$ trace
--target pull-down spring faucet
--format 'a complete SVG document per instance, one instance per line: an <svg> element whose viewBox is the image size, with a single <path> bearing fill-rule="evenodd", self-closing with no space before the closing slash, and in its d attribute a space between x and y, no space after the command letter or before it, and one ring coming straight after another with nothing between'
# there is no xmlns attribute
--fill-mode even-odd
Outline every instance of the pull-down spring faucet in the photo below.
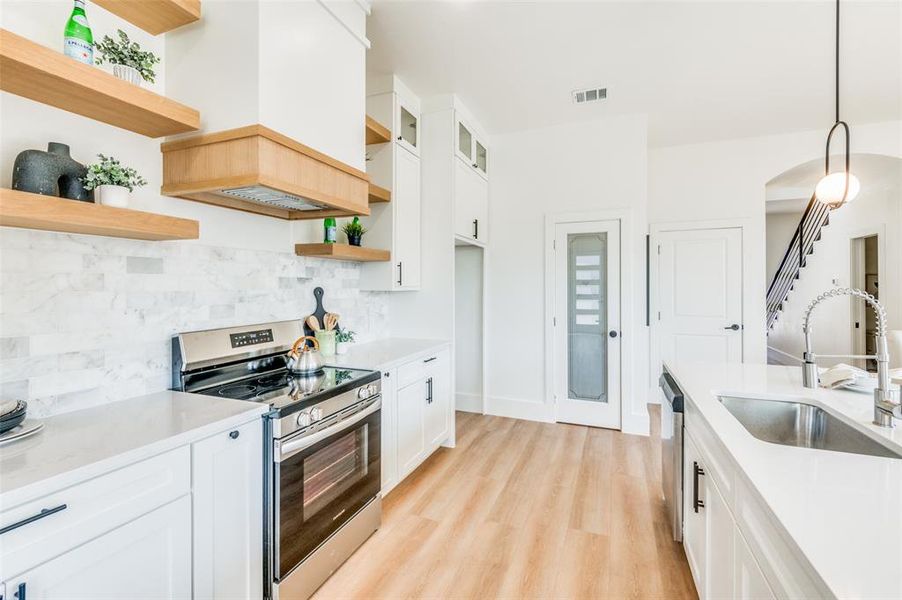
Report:
<svg viewBox="0 0 902 600"><path fill-rule="evenodd" d="M878 369L878 384L874 391L874 424L885 427L894 427L893 418L902 418L902 408L898 389L891 389L889 378L889 355L886 335L887 329L887 315L885 307L872 295L862 290L851 288L836 288L822 293L812 301L805 312L803 330L805 337L805 348L803 370L803 383L806 388L816 388L819 383L819 375L815 359L820 358L838 358L873 359L877 361ZM863 299L872 307L876 315L876 355L817 355L812 352L810 318L814 308L823 300L838 296L851 296Z"/></svg>

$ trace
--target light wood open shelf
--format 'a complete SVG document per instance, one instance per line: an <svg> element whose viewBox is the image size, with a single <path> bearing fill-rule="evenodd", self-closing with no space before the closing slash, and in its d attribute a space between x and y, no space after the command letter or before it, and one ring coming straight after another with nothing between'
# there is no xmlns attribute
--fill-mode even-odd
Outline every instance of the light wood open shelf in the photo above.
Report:
<svg viewBox="0 0 902 600"><path fill-rule="evenodd" d="M111 207L98 204L30 193L0 187L0 226L4 226L82 234L156 241L165 240L197 239L199 235L199 225L197 221L129 209Z"/></svg>
<svg viewBox="0 0 902 600"><path fill-rule="evenodd" d="M369 204L378 203L386 203L391 201L391 191L385 188L376 185L371 182L370 181L368 191Z"/></svg>
<svg viewBox="0 0 902 600"><path fill-rule="evenodd" d="M156 35L170 31L176 28L199 20L201 16L201 0L94 0L94 3L115 14L151 34Z"/></svg>
<svg viewBox="0 0 902 600"><path fill-rule="evenodd" d="M39 102L154 138L198 130L201 116L196 110L119 79L101 69L79 62L60 53L0 28L0 89Z"/></svg>
<svg viewBox="0 0 902 600"><path fill-rule="evenodd" d="M390 130L379 123L370 116L366 116L365 125L366 145L386 143L391 140L391 134Z"/></svg>
<svg viewBox="0 0 902 600"><path fill-rule="evenodd" d="M313 244L296 244L295 249L296 255L300 256L364 262L386 262L390 260L390 252L386 250L355 246L339 243L317 243Z"/></svg>

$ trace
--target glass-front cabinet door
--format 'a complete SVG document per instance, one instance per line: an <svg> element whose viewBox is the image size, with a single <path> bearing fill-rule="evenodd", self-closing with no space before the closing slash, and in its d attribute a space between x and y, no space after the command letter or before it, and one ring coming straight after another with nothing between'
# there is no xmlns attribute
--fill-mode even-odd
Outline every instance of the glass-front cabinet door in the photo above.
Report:
<svg viewBox="0 0 902 600"><path fill-rule="evenodd" d="M474 165L477 171L478 171L485 176L487 175L487 149L477 140L475 140L475 160Z"/></svg>
<svg viewBox="0 0 902 600"><path fill-rule="evenodd" d="M473 163L473 135L467 126L463 122L459 121L457 123L457 145L456 150L459 157L469 165Z"/></svg>
<svg viewBox="0 0 902 600"><path fill-rule="evenodd" d="M397 141L418 156L419 150L418 116L402 104L399 104L399 129L397 137Z"/></svg>

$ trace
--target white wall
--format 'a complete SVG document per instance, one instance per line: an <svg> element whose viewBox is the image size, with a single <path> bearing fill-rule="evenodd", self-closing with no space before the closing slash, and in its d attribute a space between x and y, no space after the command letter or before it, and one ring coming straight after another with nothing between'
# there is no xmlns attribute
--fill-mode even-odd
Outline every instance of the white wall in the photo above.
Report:
<svg viewBox="0 0 902 600"><path fill-rule="evenodd" d="M115 156L144 175L149 185L134 191L131 204L133 208L199 220L200 240L158 243L0 228L0 395L29 400L37 415L61 412L169 387L169 337L179 331L303 317L313 308L312 286L325 287L327 307L342 314L346 323L365 341L388 335L386 295L360 292L358 264L299 258L292 253L296 234L288 221L161 196L161 142L3 92L0 96L0 186L9 188L14 157L25 148L45 149L48 141L69 143L74 159L89 163L98 152ZM192 45L166 44L169 35L153 37L89 2L87 12L96 40L119 29L163 58L156 85L148 87L200 110L203 126L243 126L258 108L235 91L245 87L256 98L259 88L253 74L257 59L251 51L243 62L229 52L238 36L255 41L252 2L204 1L202 21L178 31L178 36L209 36L216 51L191 67ZM304 63L305 80L290 82L305 89L285 97L284 129L294 123L313 136L314 126L320 130L316 143L299 139L362 169L363 162L364 66L365 48L355 36L334 21L319 3L308 0L300 3L269 3L274 11L295 4L320 16L295 20L298 36L287 33L274 43L289 43L305 31L329 36L327 47L298 45L295 60ZM2 1L1 27L57 50L62 48L62 29L72 9L72 1ZM346 89L317 84L316 77L329 72L342 73ZM348 95L340 102L331 97L339 91ZM348 0L362 16L364 9ZM322 110L332 104L335 112Z"/></svg>
<svg viewBox="0 0 902 600"><path fill-rule="evenodd" d="M482 412L483 372L483 249L475 246L461 245L455 248L455 357L456 403L457 409L472 412Z"/></svg>
<svg viewBox="0 0 902 600"><path fill-rule="evenodd" d="M784 257L790 243L801 219L801 213L795 212L780 212L778 213L768 213L765 220L766 238L766 284L769 286Z"/></svg>
<svg viewBox="0 0 902 600"><path fill-rule="evenodd" d="M645 325L645 290L646 176L646 122L643 116L630 116L495 136L492 147L493 158L490 185L491 250L487 256L487 322L486 409L488 413L549 421L553 419L553 400L546 391L545 350L552 342L544 339L545 298L545 219L547 214L622 208L632 210L633 231L623 233L623 240L633 239L623 254L633 274L632 300L624 308L623 336L630 336L633 356L624 356L624 388L623 403L623 430L631 432L647 432L646 387L643 383L647 375L647 329Z"/></svg>
<svg viewBox="0 0 902 600"><path fill-rule="evenodd" d="M650 149L648 157L648 200L649 222L656 223L721 219L746 219L748 225L744 242L746 269L743 275L744 323L744 359L748 362L766 363L765 298L767 288L765 258L765 187L769 180L794 166L822 156L828 124L821 130L708 143ZM853 151L899 156L902 149L902 121L863 125L850 124L852 129Z"/></svg>

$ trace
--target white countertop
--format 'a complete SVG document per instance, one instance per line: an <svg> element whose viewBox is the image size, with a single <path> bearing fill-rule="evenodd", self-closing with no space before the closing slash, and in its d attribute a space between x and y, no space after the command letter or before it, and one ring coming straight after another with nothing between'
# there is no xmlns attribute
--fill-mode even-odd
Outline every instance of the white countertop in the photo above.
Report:
<svg viewBox="0 0 902 600"><path fill-rule="evenodd" d="M188 443L250 421L266 412L268 407L248 402L180 392L165 391L41 419L45 425L42 431L28 438L0 447L0 508L5 509L44 494L49 489L57 489Z"/></svg>
<svg viewBox="0 0 902 600"><path fill-rule="evenodd" d="M820 406L884 443L902 451L902 426L889 430L872 425L873 395L847 391L808 389L801 386L801 368L747 364L718 366L672 361L666 366L685 394L720 438L748 480L757 490L775 517L828 588L838 597L902 598L902 460L784 446L757 440L717 400L717 396L734 395L780 399L795 398Z"/></svg>
<svg viewBox="0 0 902 600"><path fill-rule="evenodd" d="M324 358L326 364L332 366L378 370L387 370L396 366L442 349L450 345L449 341L423 339L401 338L387 338L387 339L360 344L349 344L348 353Z"/></svg>

